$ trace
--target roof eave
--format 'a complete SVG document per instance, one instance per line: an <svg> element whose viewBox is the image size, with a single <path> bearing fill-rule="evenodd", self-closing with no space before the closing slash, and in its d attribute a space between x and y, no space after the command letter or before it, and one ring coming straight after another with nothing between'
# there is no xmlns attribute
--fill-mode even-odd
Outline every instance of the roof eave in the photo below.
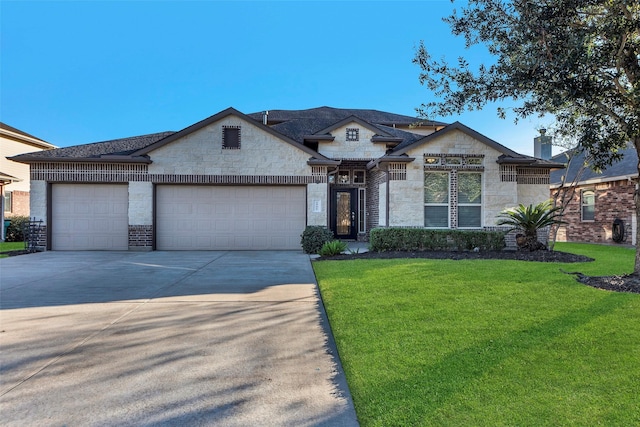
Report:
<svg viewBox="0 0 640 427"><path fill-rule="evenodd" d="M377 166L388 163L410 163L414 161L416 157L400 156L384 156L377 159L370 161L366 166L368 170L372 169Z"/></svg>
<svg viewBox="0 0 640 427"><path fill-rule="evenodd" d="M143 156L129 156L105 155L98 157L52 157L48 158L35 156L29 156L20 155L8 159L18 162L27 164L38 163L137 163L150 164L153 162L150 158Z"/></svg>
<svg viewBox="0 0 640 427"><path fill-rule="evenodd" d="M552 162L534 158L518 157L503 156L498 157L496 161L498 164L527 166L532 167L537 167L553 169L562 169L566 168L566 164L560 163Z"/></svg>
<svg viewBox="0 0 640 427"><path fill-rule="evenodd" d="M398 137L391 137L376 135L374 135L371 139L372 144L373 143L399 143L403 142L403 139Z"/></svg>
<svg viewBox="0 0 640 427"><path fill-rule="evenodd" d="M307 165L314 166L337 166L341 164L341 160L321 159L316 158L312 158L307 161Z"/></svg>
<svg viewBox="0 0 640 427"><path fill-rule="evenodd" d="M303 138L304 141L315 142L323 141L327 141L331 142L335 140L335 137L331 135L304 135Z"/></svg>

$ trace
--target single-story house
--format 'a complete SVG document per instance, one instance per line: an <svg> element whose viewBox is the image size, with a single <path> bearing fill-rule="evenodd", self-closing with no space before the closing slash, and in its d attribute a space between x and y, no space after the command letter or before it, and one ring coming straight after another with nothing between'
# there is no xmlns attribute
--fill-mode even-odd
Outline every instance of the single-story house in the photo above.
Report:
<svg viewBox="0 0 640 427"><path fill-rule="evenodd" d="M565 209L563 219L568 223L558 228L557 241L601 243L623 243L635 245L637 225L635 211L634 194L638 180L638 155L634 146L630 144L621 151L623 158L600 172L593 171L589 166L588 158L584 150L573 154L573 150L554 156L551 161L568 164L566 170L556 170L551 173L551 198L564 188L570 198Z"/></svg>
<svg viewBox="0 0 640 427"><path fill-rule="evenodd" d="M31 215L43 221L41 244L51 250L141 250L300 249L300 236L306 225L327 226L337 238L366 240L371 228L392 226L452 229L495 229L496 216L505 208L544 201L549 197L550 170L562 164L521 155L458 122L449 124L373 110L322 107L304 110L275 110L245 114L231 107L177 132L166 132L20 155L11 159L31 166Z"/></svg>

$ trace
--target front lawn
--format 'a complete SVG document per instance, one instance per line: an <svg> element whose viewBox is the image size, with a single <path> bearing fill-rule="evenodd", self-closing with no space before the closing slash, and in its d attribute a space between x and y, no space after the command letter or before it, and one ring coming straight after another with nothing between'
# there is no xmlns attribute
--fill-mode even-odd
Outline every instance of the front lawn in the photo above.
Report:
<svg viewBox="0 0 640 427"><path fill-rule="evenodd" d="M25 248L25 243L23 242L0 242L0 254L0 258L6 257L7 255L1 253L2 252L12 251L17 250L24 250Z"/></svg>
<svg viewBox="0 0 640 427"><path fill-rule="evenodd" d="M591 275L622 274L632 272L634 250L592 245L558 244L555 249L583 254L596 259L593 263L565 264L494 260L440 260L418 259L332 261L315 262L314 267L361 426L457 426L546 425L619 426L640 425L640 295L609 292L582 285L559 270L578 271Z"/></svg>

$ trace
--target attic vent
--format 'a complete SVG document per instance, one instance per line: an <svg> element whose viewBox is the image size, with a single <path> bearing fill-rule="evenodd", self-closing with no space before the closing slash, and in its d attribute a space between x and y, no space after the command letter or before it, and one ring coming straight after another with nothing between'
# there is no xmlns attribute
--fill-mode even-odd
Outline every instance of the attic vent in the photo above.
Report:
<svg viewBox="0 0 640 427"><path fill-rule="evenodd" d="M312 176L326 176L327 172L327 167L325 166L312 166Z"/></svg>
<svg viewBox="0 0 640 427"><path fill-rule="evenodd" d="M517 167L514 165L500 165L500 170L501 182L515 182L517 178Z"/></svg>
<svg viewBox="0 0 640 427"><path fill-rule="evenodd" d="M389 179L392 180L406 180L406 163L389 163Z"/></svg>
<svg viewBox="0 0 640 427"><path fill-rule="evenodd" d="M240 130L240 126L223 126L222 149L240 149L240 136L241 138Z"/></svg>
<svg viewBox="0 0 640 427"><path fill-rule="evenodd" d="M357 128L347 128L346 131L346 140L349 141L359 141L359 129Z"/></svg>
<svg viewBox="0 0 640 427"><path fill-rule="evenodd" d="M550 173L549 169L541 168L517 168L517 184L537 184L550 185Z"/></svg>

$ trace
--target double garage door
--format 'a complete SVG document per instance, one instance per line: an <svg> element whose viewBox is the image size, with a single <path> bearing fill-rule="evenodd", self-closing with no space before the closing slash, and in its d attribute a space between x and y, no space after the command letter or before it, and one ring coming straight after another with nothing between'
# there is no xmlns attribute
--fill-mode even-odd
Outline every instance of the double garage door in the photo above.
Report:
<svg viewBox="0 0 640 427"><path fill-rule="evenodd" d="M300 236L306 224L306 195L304 187L272 186L217 186L157 185L156 190L155 222L156 236L156 248L161 250L300 250ZM52 250L128 250L128 185L54 184L52 188Z"/></svg>

